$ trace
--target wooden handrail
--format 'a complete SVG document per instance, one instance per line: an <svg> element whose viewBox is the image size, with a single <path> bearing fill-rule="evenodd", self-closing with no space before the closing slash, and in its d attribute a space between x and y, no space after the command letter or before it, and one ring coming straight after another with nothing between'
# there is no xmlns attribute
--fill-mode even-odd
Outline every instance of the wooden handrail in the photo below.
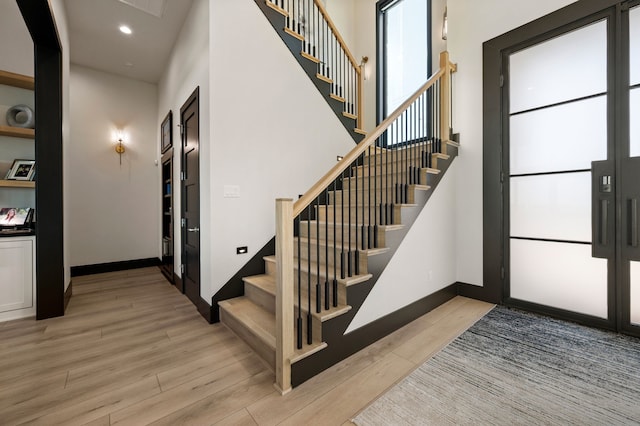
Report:
<svg viewBox="0 0 640 426"><path fill-rule="evenodd" d="M353 55L348 48L344 40L329 15L324 6L320 0L314 0L314 2L323 16L337 40L346 54L349 60L359 75L361 72L359 65L356 61Z"/></svg>
<svg viewBox="0 0 640 426"><path fill-rule="evenodd" d="M440 69L422 86L409 98L384 120L353 149L315 184L300 198L293 204L293 217L296 217L314 200L371 145L375 142L392 123L415 101L428 89L436 83L445 73L447 69Z"/></svg>

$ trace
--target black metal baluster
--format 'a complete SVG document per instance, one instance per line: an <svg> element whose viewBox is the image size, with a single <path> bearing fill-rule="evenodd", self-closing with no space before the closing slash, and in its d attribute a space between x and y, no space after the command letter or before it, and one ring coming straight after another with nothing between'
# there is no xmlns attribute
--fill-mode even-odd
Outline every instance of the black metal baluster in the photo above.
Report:
<svg viewBox="0 0 640 426"><path fill-rule="evenodd" d="M297 265L298 269L297 278L298 302L297 311L297 348L300 349L302 348L303 337L302 320L302 312L301 308L302 304L301 297L301 241L300 233L301 235L301 227L300 216L296 216L295 221L297 224L298 235L297 246Z"/></svg>
<svg viewBox="0 0 640 426"><path fill-rule="evenodd" d="M333 229L333 262L334 260L333 269L333 307L337 306L338 302L337 293L337 266L338 262L337 255L337 243L336 239L337 217L336 213L337 197L336 191L337 185L337 178L333 182L333 191L334 195L333 210L333 220L334 224Z"/></svg>
<svg viewBox="0 0 640 426"><path fill-rule="evenodd" d="M327 311L330 307L329 292L329 218L328 195L328 186L324 192L325 216L325 279L324 292L325 308ZM334 227L335 229L335 222Z"/></svg>
<svg viewBox="0 0 640 426"><path fill-rule="evenodd" d="M353 274L353 265L351 249L352 249L352 222L351 218L352 204L352 183L349 177L348 188L349 192L348 193L348 224L347 228L348 238L348 269L348 275L350 278Z"/></svg>
<svg viewBox="0 0 640 426"><path fill-rule="evenodd" d="M355 222L354 226L353 231L355 235L354 258L354 266L355 275L359 275L359 246L358 242L359 240L358 236L359 232L358 221L358 193L359 187L358 183L359 179L357 171L355 174ZM355 167L352 166L352 170L357 170L358 164L358 157L355 161ZM350 210L350 218L351 216L352 209ZM351 227L350 228L350 232L352 232Z"/></svg>
<svg viewBox="0 0 640 426"><path fill-rule="evenodd" d="M320 233L319 200L319 196L316 200L316 258L316 284L315 288L316 294L316 312L319 313L321 312L321 295L320 272ZM325 228L327 225L325 223Z"/></svg>
<svg viewBox="0 0 640 426"><path fill-rule="evenodd" d="M307 344L312 344L312 333L311 296L312 294L311 279L312 272L311 263L311 205L310 203L307 207L307 225L308 229L307 248L307 312Z"/></svg>
<svg viewBox="0 0 640 426"><path fill-rule="evenodd" d="M344 170L341 176L341 221L340 225L341 229L341 278L345 279L346 275L347 261L347 254L345 251L345 234L344 236L345 220L344 216L345 206L344 202L345 200L344 195L345 191L344 178Z"/></svg>
<svg viewBox="0 0 640 426"><path fill-rule="evenodd" d="M371 173L371 145L369 145L368 150L368 162L367 166L368 176L368 190L367 188L368 196L368 200L366 208L367 209L368 217L367 227L365 228L363 224L363 234L366 228L367 242L366 248L369 249L373 248L371 235L372 223L371 185L372 174ZM364 157L363 160L363 167L362 169L364 177ZM374 179L376 179L375 172L374 173ZM364 241L364 234L363 239Z"/></svg>
<svg viewBox="0 0 640 426"><path fill-rule="evenodd" d="M380 142L380 137L376 139L374 146L374 174L375 178L374 183L374 201L373 206L369 206L374 209L374 216L373 239L373 243L374 249L378 247L377 235L377 231L379 222L377 196L378 179L377 178L379 173L377 165L378 155L378 146ZM380 173L380 182L382 186L382 173ZM369 159L369 169L371 166L371 162Z"/></svg>

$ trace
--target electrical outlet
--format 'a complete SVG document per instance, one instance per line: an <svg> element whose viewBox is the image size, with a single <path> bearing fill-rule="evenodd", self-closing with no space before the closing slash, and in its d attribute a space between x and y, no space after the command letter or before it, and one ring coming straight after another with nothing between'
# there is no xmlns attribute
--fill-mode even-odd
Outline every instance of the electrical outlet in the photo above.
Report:
<svg viewBox="0 0 640 426"><path fill-rule="evenodd" d="M243 246L241 247L237 247L236 252L238 255L243 254L249 253L248 252L248 248L247 246Z"/></svg>

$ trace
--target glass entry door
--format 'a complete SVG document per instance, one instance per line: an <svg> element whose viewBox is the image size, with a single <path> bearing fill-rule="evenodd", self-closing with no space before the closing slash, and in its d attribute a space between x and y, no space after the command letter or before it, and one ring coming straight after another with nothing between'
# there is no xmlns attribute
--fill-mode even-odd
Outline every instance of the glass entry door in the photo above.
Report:
<svg viewBox="0 0 640 426"><path fill-rule="evenodd" d="M628 296L628 303L623 302L626 308L623 317L623 323L627 323L632 327L640 326L640 244L638 232L640 209L640 6L631 7L628 15L629 31L629 131L628 156L625 149L622 150L623 185L622 192L623 203L622 226L622 263L623 275L628 282L623 291L623 300L626 301Z"/></svg>
<svg viewBox="0 0 640 426"><path fill-rule="evenodd" d="M603 325L640 336L640 0L634 0L603 12L580 25L574 24L554 37L531 42L504 53L503 131L505 198L505 289L508 303L591 323Z"/></svg>
<svg viewBox="0 0 640 426"><path fill-rule="evenodd" d="M603 19L508 55L508 132L508 178L509 198L506 230L508 237L508 297L533 304L605 320L610 319L609 298L612 275L615 271L614 246L614 227L615 205L609 198L614 192L606 192L599 211L593 212L594 198L593 190L603 165L614 164L609 142L608 21ZM605 169L605 180L603 190L613 190L613 172ZM604 256L598 254L598 246L609 247ZM602 226L594 228L594 217L599 215Z"/></svg>

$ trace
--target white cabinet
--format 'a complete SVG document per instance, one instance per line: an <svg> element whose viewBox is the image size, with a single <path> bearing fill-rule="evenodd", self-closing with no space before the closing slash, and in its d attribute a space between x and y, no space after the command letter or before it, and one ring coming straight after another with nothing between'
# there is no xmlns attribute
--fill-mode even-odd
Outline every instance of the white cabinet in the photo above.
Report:
<svg viewBox="0 0 640 426"><path fill-rule="evenodd" d="M35 236L26 236L24 237L16 237L0 238L0 321L22 318L35 315Z"/></svg>

